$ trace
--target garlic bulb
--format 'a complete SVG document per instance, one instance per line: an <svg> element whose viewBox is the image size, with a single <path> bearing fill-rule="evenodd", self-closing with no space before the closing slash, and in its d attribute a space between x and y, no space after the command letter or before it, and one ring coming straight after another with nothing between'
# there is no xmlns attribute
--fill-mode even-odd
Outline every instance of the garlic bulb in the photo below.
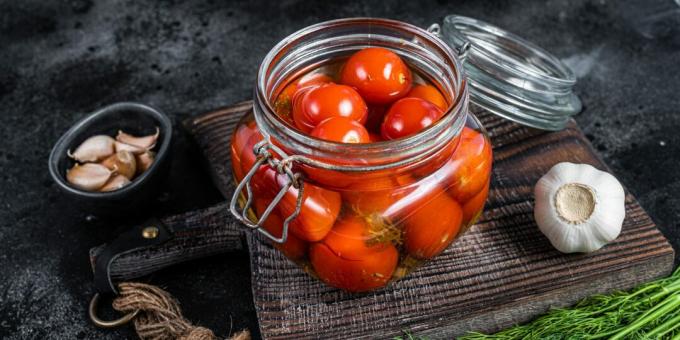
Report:
<svg viewBox="0 0 680 340"><path fill-rule="evenodd" d="M610 174L599 170L587 164L577 164L565 162L556 165L538 181L535 187L535 199L534 216L540 230L550 241L555 248L564 253L595 251L614 239L619 235L625 215L625 194L622 186L616 178Z"/></svg>
<svg viewBox="0 0 680 340"><path fill-rule="evenodd" d="M115 141L112 137L105 135L96 135L87 139L76 148L75 152L71 153L69 149L67 152L68 156L80 162L96 162L105 158L111 155L115 152L114 147Z"/></svg>

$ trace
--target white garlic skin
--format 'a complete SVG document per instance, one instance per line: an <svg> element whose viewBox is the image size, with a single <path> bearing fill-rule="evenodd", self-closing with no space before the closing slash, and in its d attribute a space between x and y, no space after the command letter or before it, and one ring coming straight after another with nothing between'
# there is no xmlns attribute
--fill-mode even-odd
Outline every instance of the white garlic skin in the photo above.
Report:
<svg viewBox="0 0 680 340"><path fill-rule="evenodd" d="M156 146L155 145L160 133L160 129L156 126L156 131L154 135L140 136L134 136L126 133L120 130L118 131L118 135L116 136L116 140L122 143L138 147L147 150L149 150Z"/></svg>
<svg viewBox="0 0 680 340"><path fill-rule="evenodd" d="M68 156L82 163L87 162L96 162L105 158L111 155L115 152L115 141L112 137L105 135L96 135L91 137L90 137L80 144L72 154L70 150L67 152Z"/></svg>
<svg viewBox="0 0 680 340"><path fill-rule="evenodd" d="M99 189L100 192L108 192L117 190L127 185L132 182L128 179L128 178L122 175L114 175L104 186Z"/></svg>
<svg viewBox="0 0 680 340"><path fill-rule="evenodd" d="M137 165L136 158L133 154L127 151L120 151L106 158L101 164L108 168L108 169L126 177L129 179L132 179L136 173L137 169Z"/></svg>
<svg viewBox="0 0 680 340"><path fill-rule="evenodd" d="M537 182L534 190L535 198L534 217L539 228L555 248L564 253L585 252L592 252L599 249L616 238L620 233L625 214L625 194L622 186L616 178L610 174L599 170L587 164L577 164L564 162L556 165ZM594 195L594 205L592 213L586 221L579 223L571 223L561 217L556 208L555 197L558 190L565 184L576 183L589 188Z"/></svg>
<svg viewBox="0 0 680 340"><path fill-rule="evenodd" d="M147 151L147 152L137 155L136 156L137 170L137 174L140 175L150 168L154 161L156 156L155 152L151 151Z"/></svg>
<svg viewBox="0 0 680 340"><path fill-rule="evenodd" d="M147 151L147 149L143 148L133 145L124 143L119 141L115 141L114 143L115 147L115 152L117 152L126 151L136 155L141 154Z"/></svg>
<svg viewBox="0 0 680 340"><path fill-rule="evenodd" d="M75 164L71 169L67 170L66 177L68 182L77 188L88 191L95 191L104 186L114 173L103 165L92 163L87 163L82 165Z"/></svg>

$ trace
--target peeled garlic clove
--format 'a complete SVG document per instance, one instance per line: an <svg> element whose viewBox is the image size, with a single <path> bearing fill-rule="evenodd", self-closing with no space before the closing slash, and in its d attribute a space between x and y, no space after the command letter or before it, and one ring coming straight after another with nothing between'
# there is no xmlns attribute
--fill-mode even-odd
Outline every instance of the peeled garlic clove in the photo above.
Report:
<svg viewBox="0 0 680 340"><path fill-rule="evenodd" d="M155 145L160 133L159 127L156 127L156 131L154 135L140 136L141 137L131 135L119 130L117 135L116 140L123 143L139 147L147 150L153 148Z"/></svg>
<svg viewBox="0 0 680 340"><path fill-rule="evenodd" d="M123 143L124 142L115 141L115 148L116 152L125 151L131 152L132 153L136 155L139 154L143 153L147 151L147 149L139 147L134 145Z"/></svg>
<svg viewBox="0 0 680 340"><path fill-rule="evenodd" d="M137 166L137 174L140 174L146 171L151 166L155 159L155 153L152 151L147 151L147 152L137 155L136 154Z"/></svg>
<svg viewBox="0 0 680 340"><path fill-rule="evenodd" d="M591 252L599 249L619 235L625 215L625 194L622 186L616 178L610 174L599 170L587 164L576 164L565 162L556 165L538 181L535 187L535 199L534 216L540 230L550 241L555 248L564 253L583 252Z"/></svg>
<svg viewBox="0 0 680 340"><path fill-rule="evenodd" d="M68 182L74 186L82 190L93 191L97 190L106 184L106 183L113 174L109 169L102 165L91 163L87 163L82 165L77 164L67 171L66 177Z"/></svg>
<svg viewBox="0 0 680 340"><path fill-rule="evenodd" d="M87 139L76 148L75 152L71 153L70 150L67 152L68 156L80 162L96 162L113 154L115 151L114 145L115 141L112 137L105 135L96 135Z"/></svg>
<svg viewBox="0 0 680 340"><path fill-rule="evenodd" d="M137 168L137 164L135 156L131 152L127 151L120 151L105 159L101 164L108 168L108 169L117 173L124 176L129 179L132 179L136 172Z"/></svg>
<svg viewBox="0 0 680 340"><path fill-rule="evenodd" d="M128 179L128 178L122 175L114 175L104 186L99 189L100 192L108 192L117 190L127 185L132 182Z"/></svg>

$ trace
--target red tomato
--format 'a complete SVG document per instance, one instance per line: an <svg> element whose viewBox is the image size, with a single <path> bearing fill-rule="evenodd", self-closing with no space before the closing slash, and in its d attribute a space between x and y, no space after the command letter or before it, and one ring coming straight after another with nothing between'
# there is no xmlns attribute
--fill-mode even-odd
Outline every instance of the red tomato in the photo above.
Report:
<svg viewBox="0 0 680 340"><path fill-rule="evenodd" d="M428 259L437 255L441 252L455 239L460 229L463 216L463 212L459 204L442 190L438 190L432 194L429 198L418 206L413 208L412 212L404 219L404 246L408 253L414 257L422 259Z"/></svg>
<svg viewBox="0 0 680 340"><path fill-rule="evenodd" d="M251 179L250 184L256 197L273 198L272 189L276 184L274 174L276 173L267 165L261 165L258 170ZM241 179L249 172L256 162L256 157L253 151L254 146L263 139L262 135L257 131L251 135L246 144L242 147L241 155L238 161L240 165L240 174L236 174L238 169L234 170L236 176L241 176ZM245 190L242 192L245 194Z"/></svg>
<svg viewBox="0 0 680 340"><path fill-rule="evenodd" d="M446 181L451 175L450 173L440 170L451 160L453 154L457 148L461 137L455 137L437 151L423 160L411 171L413 175L419 178L422 177L426 177L432 175L442 178L442 181Z"/></svg>
<svg viewBox="0 0 680 340"><path fill-rule="evenodd" d="M363 49L357 52L350 57L341 70L341 83L354 87L367 102L378 104L388 104L404 96L410 89L412 78L410 70L398 55L391 51L383 48L374 47Z"/></svg>
<svg viewBox="0 0 680 340"><path fill-rule="evenodd" d="M484 188L470 199L463 205L463 224L468 225L476 222L483 209L487 199L489 191L489 183L488 181Z"/></svg>
<svg viewBox="0 0 680 340"><path fill-rule="evenodd" d="M448 192L459 202L466 202L481 190L489 181L492 163L492 149L488 140L480 133L472 129L465 127L462 132L459 144L450 161L440 170L449 175L449 185Z"/></svg>
<svg viewBox="0 0 680 340"><path fill-rule="evenodd" d="M433 124L441 118L444 114L442 110L433 104L420 98L403 98L393 104L390 108L385 117L381 127L381 134L384 139L395 139L404 137L415 134Z"/></svg>
<svg viewBox="0 0 680 340"><path fill-rule="evenodd" d="M355 182L348 189L341 192L344 201L354 211L363 216L368 216L374 214L382 215L391 206L403 198L411 191L407 186L411 183L412 179L408 175L395 177L391 175L373 178Z"/></svg>
<svg viewBox="0 0 680 340"><path fill-rule="evenodd" d="M277 97L274 103L275 112L287 122L294 126L295 124L291 114L293 99L298 90L308 86L316 85L320 85L325 83L329 83L333 81L330 77L324 74L317 73L313 74L308 74L302 77L298 80L287 85Z"/></svg>
<svg viewBox="0 0 680 340"><path fill-rule="evenodd" d="M341 199L339 192L332 191L307 183L304 186L302 206L298 217L292 221L290 230L299 238L312 242L319 241L329 232L336 220L340 211ZM280 213L281 217L286 218L292 214L295 210L297 197L300 190L290 187L288 191L284 196L277 206ZM279 174L276 177L278 187L282 187L287 181L287 176Z"/></svg>
<svg viewBox="0 0 680 340"><path fill-rule="evenodd" d="M369 226L366 221L354 215L347 215L338 221L331 232L320 242L310 245L310 261L316 273L321 280L332 286L352 292L361 292L371 290L385 286L392 276L398 261L398 251L390 242L381 243L371 242Z"/></svg>
<svg viewBox="0 0 680 340"><path fill-rule="evenodd" d="M257 134L259 135L259 131L256 126L255 121L251 121L247 123L239 125L232 135L231 148L231 153L232 167L234 176L239 183L245 175L243 171L242 158L249 158L248 155L244 155L244 152L250 152L252 155L252 145L248 150L249 141L252 135Z"/></svg>
<svg viewBox="0 0 680 340"><path fill-rule="evenodd" d="M297 87L298 89L309 86L314 85L320 85L333 82L333 79L329 76L325 74L321 73L312 73L302 76L297 82Z"/></svg>
<svg viewBox="0 0 680 340"><path fill-rule="evenodd" d="M292 102L292 116L295 126L303 132L308 133L314 128L316 124L310 121L308 117L304 114L304 110L303 101L306 94L313 89L313 85L308 87L305 87L297 91L293 97Z"/></svg>
<svg viewBox="0 0 680 340"><path fill-rule="evenodd" d="M342 143L370 143L370 137L368 131L358 122L349 118L343 117L331 117L321 122L311 131L310 135L320 139Z"/></svg>
<svg viewBox="0 0 680 340"><path fill-rule="evenodd" d="M442 111L446 111L448 107L448 103L444 97L437 88L431 85L415 85L409 92L405 97L411 97L420 98L425 100L439 107Z"/></svg>
<svg viewBox="0 0 680 340"><path fill-rule="evenodd" d="M305 132L309 132L314 127L326 119L333 117L346 117L363 124L366 120L367 116L367 106L359 94L352 87L331 83L318 86L309 86L297 92L294 98L293 107L293 118L298 128Z"/></svg>
<svg viewBox="0 0 680 340"><path fill-rule="evenodd" d="M283 244L272 242L274 246L282 252L289 258L293 260L301 260L306 254L308 244L291 233L289 227L289 231L286 242L282 243ZM262 227L276 237L282 237L283 224L284 220L275 209L262 224ZM253 203L257 217L261 216L271 201L262 199L256 199Z"/></svg>

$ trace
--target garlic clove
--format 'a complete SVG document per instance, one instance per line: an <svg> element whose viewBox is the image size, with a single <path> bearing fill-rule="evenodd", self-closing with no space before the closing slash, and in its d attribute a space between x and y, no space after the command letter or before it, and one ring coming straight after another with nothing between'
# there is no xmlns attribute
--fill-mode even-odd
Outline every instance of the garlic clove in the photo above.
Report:
<svg viewBox="0 0 680 340"><path fill-rule="evenodd" d="M116 152L125 151L126 151L130 152L136 155L139 154L143 153L147 151L147 149L143 148L133 145L124 143L119 141L115 141L115 148Z"/></svg>
<svg viewBox="0 0 680 340"><path fill-rule="evenodd" d="M122 175L114 175L104 186L99 189L100 192L108 192L117 190L127 185L132 182L128 179L128 178Z"/></svg>
<svg viewBox="0 0 680 340"><path fill-rule="evenodd" d="M144 172L150 168L155 159L155 152L151 151L148 151L141 154L137 155L136 154L137 168L137 174L140 174Z"/></svg>
<svg viewBox="0 0 680 340"><path fill-rule="evenodd" d="M537 182L534 192L535 198L534 217L539 228L555 248L562 252L568 253L577 252L591 252L599 249L616 238L620 233L625 214L625 193L622 186L616 178L610 174L599 170L587 164L576 164L564 162L556 165Z"/></svg>
<svg viewBox="0 0 680 340"><path fill-rule="evenodd" d="M120 130L118 131L118 135L116 136L116 140L123 143L131 145L136 146L143 149L150 149L154 147L158 138L160 133L160 129L156 126L156 131L154 135L140 136L134 136L126 133Z"/></svg>
<svg viewBox="0 0 680 340"><path fill-rule="evenodd" d="M105 159L105 160L100 163L109 169L109 170L114 171L118 174L122 175L129 179L132 179L136 172L137 168L137 164L135 155L128 151L120 151Z"/></svg>
<svg viewBox="0 0 680 340"><path fill-rule="evenodd" d="M68 156L80 162L96 162L109 156L115 152L115 146L114 148L115 141L112 137L105 135L96 135L87 139L79 145L73 153L69 151L67 152Z"/></svg>
<svg viewBox="0 0 680 340"><path fill-rule="evenodd" d="M68 170L66 175L67 181L75 187L83 190L94 191L104 186L112 175L112 171L102 165L93 163L87 163L82 165L78 164L74 165L71 169Z"/></svg>

